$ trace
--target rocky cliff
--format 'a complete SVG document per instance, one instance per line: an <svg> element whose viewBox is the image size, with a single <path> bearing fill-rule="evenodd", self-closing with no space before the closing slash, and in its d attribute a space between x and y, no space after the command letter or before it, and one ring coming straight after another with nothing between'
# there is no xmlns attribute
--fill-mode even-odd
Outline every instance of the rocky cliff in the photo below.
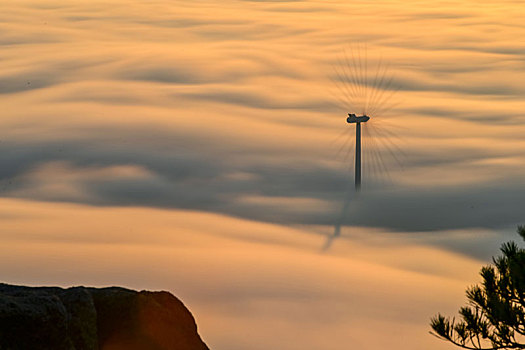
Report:
<svg viewBox="0 0 525 350"><path fill-rule="evenodd" d="M118 287L104 288L93 288L77 287L66 289L55 287L29 287L0 284L0 350L50 349L57 350L125 350L209 350L199 336L194 318L182 302L168 292L135 291Z"/></svg>

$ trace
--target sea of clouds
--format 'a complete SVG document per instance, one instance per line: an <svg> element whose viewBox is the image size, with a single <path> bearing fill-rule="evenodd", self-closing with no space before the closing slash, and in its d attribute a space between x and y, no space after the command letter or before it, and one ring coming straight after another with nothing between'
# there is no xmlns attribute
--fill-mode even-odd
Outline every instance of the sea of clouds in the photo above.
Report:
<svg viewBox="0 0 525 350"><path fill-rule="evenodd" d="M124 284L138 288L165 288L183 294L204 320L212 349L321 349L337 349L342 341L364 349L379 349L395 336L398 349L438 349L441 344L426 335L428 316L460 302L464 285L475 281L477 266L495 254L500 243L514 236L515 226L525 221L525 112L525 44L518 39L525 35L520 3L510 2L324 1L82 1L21 1L0 3L0 131L0 168L2 273L7 282L71 284ZM381 59L388 67L391 83L382 85L397 103L377 119L380 129L364 132L364 186L358 199L352 191L352 126L346 124L345 90L337 85L345 51L369 59L371 72ZM320 252L325 235L330 234L346 197L351 199L341 238L328 252ZM390 327L408 316L405 332L393 331L373 342L378 327ZM163 252L170 258L156 260L155 250L140 255L150 241L160 246L177 245ZM416 294L422 296L416 321L405 313ZM165 223L161 229L147 228L166 213L180 219ZM220 325L253 329L243 340ZM453 298L441 280L458 269L465 273L452 278ZM164 266L186 260L189 268L172 270ZM292 279L300 288L289 295L284 281ZM129 268L134 254L146 272ZM421 344L401 341L415 333L422 337ZM111 254L121 255L123 263L111 268ZM229 275L233 266L251 265L251 269ZM341 283L344 297L325 285ZM442 268L425 259L454 261ZM186 214L196 215L189 225L179 224ZM130 215L144 215L143 225L130 219ZM385 289L392 284L400 287L392 296ZM364 305L374 305L370 323ZM429 278L422 290L416 290L421 278ZM209 228L196 229L195 225L209 221ZM309 314L297 317L304 306Z"/></svg>

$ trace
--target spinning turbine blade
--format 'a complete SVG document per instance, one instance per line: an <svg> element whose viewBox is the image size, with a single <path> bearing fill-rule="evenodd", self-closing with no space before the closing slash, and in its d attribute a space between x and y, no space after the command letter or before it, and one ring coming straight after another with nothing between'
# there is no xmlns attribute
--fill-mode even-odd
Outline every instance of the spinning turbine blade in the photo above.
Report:
<svg viewBox="0 0 525 350"><path fill-rule="evenodd" d="M345 131L339 136L348 135L336 155L344 154L343 161L353 167L354 173L354 182L353 191L350 185L346 194L341 211L335 222L333 233L328 237L323 249L328 249L335 238L339 237L352 203L352 199L357 199L362 185L371 174L373 178L390 177L387 158L392 158L399 164L399 155L403 154L394 141L398 139L387 122L382 128L384 116L400 103L396 99L397 89L393 87L394 78L389 72L389 65L384 62L382 56L371 61L367 45L358 45L350 50L344 50L342 56L337 59L338 66L333 67L334 75L331 79L336 91L331 93L337 101L335 104L348 116L346 120L350 127L355 127L355 130Z"/></svg>

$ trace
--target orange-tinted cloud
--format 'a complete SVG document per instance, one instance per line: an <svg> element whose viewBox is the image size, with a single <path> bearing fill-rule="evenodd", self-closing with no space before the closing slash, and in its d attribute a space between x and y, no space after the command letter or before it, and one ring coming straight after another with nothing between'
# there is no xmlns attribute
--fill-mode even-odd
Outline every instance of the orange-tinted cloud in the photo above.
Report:
<svg viewBox="0 0 525 350"><path fill-rule="evenodd" d="M5 281L12 283L57 285L120 285L140 289L167 289L179 296L194 313L202 336L211 348L222 349L233 348L258 349L266 347L318 349L320 345L333 350L342 344L366 344L370 348L381 347L388 342L393 349L441 349L443 344L427 334L428 318L438 311L451 312L462 302L465 284L476 282L478 267L482 262L399 237L395 238L377 230L356 228L344 233L345 238L336 241L331 252L321 252L320 247L325 237L311 231L232 218L203 212L120 207L102 208L77 205L2 199L0 205L3 213L0 222L3 234L0 246L0 271Z"/></svg>
<svg viewBox="0 0 525 350"><path fill-rule="evenodd" d="M55 284L121 284L138 288L169 289L188 301L216 349L268 349L268 333L279 339L278 349L297 348L297 339L304 339L304 347L331 349L347 344L366 349L383 347L439 349L447 347L426 335L428 317L437 311L452 311L462 299L463 287L474 280L480 258L486 260L523 218L524 180L523 45L517 39L525 36L520 5L510 2L459 3L396 1L391 2L237 1L84 1L27 0L0 3L2 62L0 69L0 188L2 196L2 275L10 282ZM341 238L326 256L317 253L335 221L351 181L353 130L344 122L347 111L334 96L334 72L346 47L366 48L371 67L382 56L394 78L386 93L399 89L394 98L399 102L387 115L373 116L377 127L365 128L363 193L359 203L353 196ZM378 338L377 328L388 330Z"/></svg>

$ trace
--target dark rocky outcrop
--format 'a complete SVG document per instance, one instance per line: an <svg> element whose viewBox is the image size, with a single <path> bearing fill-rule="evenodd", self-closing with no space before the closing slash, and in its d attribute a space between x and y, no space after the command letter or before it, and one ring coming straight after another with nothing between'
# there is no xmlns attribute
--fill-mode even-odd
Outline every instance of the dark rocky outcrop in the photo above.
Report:
<svg viewBox="0 0 525 350"><path fill-rule="evenodd" d="M55 287L28 287L0 284L0 350L50 349L57 350L118 350L122 349L131 350L208 350L198 334L194 318L182 302L168 292L135 291L118 287L104 288L93 288L77 287L66 289Z"/></svg>

